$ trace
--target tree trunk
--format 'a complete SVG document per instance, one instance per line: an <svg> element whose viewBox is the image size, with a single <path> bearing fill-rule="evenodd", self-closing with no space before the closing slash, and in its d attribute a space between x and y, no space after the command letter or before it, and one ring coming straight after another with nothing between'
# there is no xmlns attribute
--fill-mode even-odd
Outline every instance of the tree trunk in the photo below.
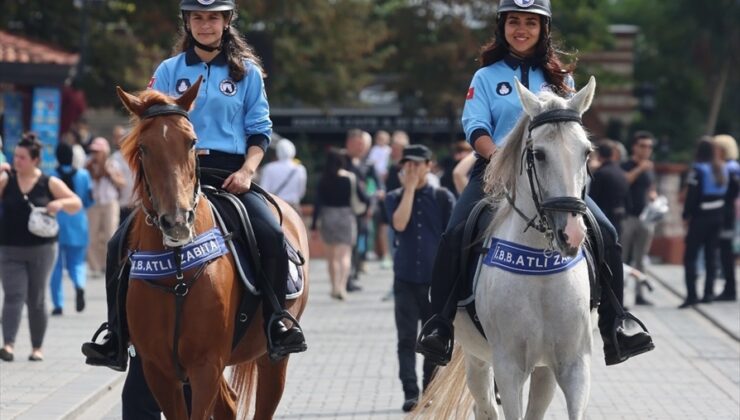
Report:
<svg viewBox="0 0 740 420"><path fill-rule="evenodd" d="M715 88L714 94L712 98L710 110L708 117L706 132L707 135L713 135L715 131L719 113L721 108L722 100L728 79L730 68L730 59L726 58L723 64L720 74L718 82Z"/></svg>

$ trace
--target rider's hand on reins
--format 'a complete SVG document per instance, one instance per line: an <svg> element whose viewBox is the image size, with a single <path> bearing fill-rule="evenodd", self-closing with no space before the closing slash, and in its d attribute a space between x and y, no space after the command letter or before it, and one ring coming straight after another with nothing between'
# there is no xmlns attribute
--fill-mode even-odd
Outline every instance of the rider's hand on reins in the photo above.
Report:
<svg viewBox="0 0 740 420"><path fill-rule="evenodd" d="M243 194L249 191L251 187L252 180L254 173L245 168L241 168L229 176L224 182L222 186L223 189L233 194Z"/></svg>

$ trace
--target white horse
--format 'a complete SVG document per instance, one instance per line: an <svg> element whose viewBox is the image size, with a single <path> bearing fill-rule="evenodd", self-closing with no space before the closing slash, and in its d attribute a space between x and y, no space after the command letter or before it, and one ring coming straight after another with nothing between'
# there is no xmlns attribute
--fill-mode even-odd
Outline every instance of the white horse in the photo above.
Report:
<svg viewBox="0 0 740 420"><path fill-rule="evenodd" d="M542 419L558 383L564 392L570 420L583 419L589 397L592 338L595 312L590 310L590 286L586 260L579 257L586 234L582 213L586 206L581 199L587 180L586 163L592 146L579 119L592 103L596 82L592 76L587 86L567 100L548 92L536 96L517 81L517 91L525 112L487 169L484 178L484 188L498 211L485 237L499 240L487 258L526 271L530 268L570 260L570 266L563 271L542 275L522 274L504 270L499 266L480 265L475 293L476 311L487 339L479 333L466 311L460 311L455 322L458 343L462 345L467 386L475 401L475 419L498 419L493 392L493 367L506 420ZM462 356L458 345L452 363L438 375L415 414L420 418L468 418L470 407L460 396L464 389ZM510 254L511 243L539 250L539 256ZM525 414L523 394L525 381L530 378L529 403ZM450 389L450 384L457 384L458 390Z"/></svg>

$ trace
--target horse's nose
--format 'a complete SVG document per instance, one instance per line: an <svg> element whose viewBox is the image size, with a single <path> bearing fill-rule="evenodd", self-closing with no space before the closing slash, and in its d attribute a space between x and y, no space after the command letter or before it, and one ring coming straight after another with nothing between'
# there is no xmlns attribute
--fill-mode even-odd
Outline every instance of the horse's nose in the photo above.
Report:
<svg viewBox="0 0 740 420"><path fill-rule="evenodd" d="M187 222L189 225L193 223L194 221L195 214L194 210L191 210L187 211Z"/></svg>
<svg viewBox="0 0 740 420"><path fill-rule="evenodd" d="M557 231L557 232L559 239L564 243L568 243L568 239L569 239L568 235L564 232L565 231L561 229Z"/></svg>
<svg viewBox="0 0 740 420"><path fill-rule="evenodd" d="M174 222L170 216L166 215L161 215L159 218L159 223L161 228L166 230L174 227Z"/></svg>

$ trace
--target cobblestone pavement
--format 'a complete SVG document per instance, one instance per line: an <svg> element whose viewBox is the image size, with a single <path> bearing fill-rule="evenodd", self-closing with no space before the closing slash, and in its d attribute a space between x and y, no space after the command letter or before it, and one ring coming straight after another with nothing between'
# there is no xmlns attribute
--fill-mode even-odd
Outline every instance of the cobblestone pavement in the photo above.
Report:
<svg viewBox="0 0 740 420"><path fill-rule="evenodd" d="M606 368L601 357L601 339L595 339L592 387L588 419L740 419L740 342L730 334L740 322L738 303L718 303L680 311L675 308L681 301L675 292L682 293L682 272L679 267L654 265L649 272L660 279L649 298L656 303L655 307L635 307L634 311L648 326L656 343L656 350L617 366ZM330 300L325 262L312 260L312 286L309 306L302 322L309 344L309 351L291 358L287 388L276 418L283 419L401 419L402 392L397 373L393 301L382 301L392 284L392 271L380 269L377 263L370 263L361 283L365 290L351 295L347 302ZM27 323L21 326L15 363L0 363L0 419L119 419L121 375L107 369L86 367L79 352L79 344L88 338L102 319L104 301L101 280L89 282L90 307L82 314L73 313L51 319L45 347L46 362L30 363L24 359L29 351ZM565 400L558 390L546 419L566 419ZM629 291L626 304L633 303ZM70 302L73 293L69 289L67 295Z"/></svg>

